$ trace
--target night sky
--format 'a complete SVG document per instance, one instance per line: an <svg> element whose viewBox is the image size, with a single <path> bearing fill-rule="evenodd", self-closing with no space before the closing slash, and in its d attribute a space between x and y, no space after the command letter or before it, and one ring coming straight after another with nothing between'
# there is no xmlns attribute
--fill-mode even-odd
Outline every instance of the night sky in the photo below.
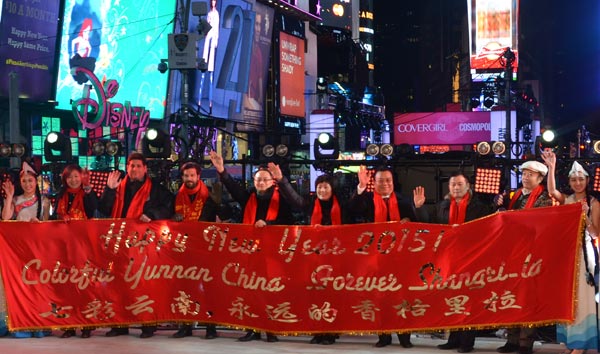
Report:
<svg viewBox="0 0 600 354"><path fill-rule="evenodd" d="M587 125L594 138L600 138L600 1L595 0L563 1L521 0L519 48L520 56L519 79L540 80L540 90L538 100L540 104L538 116L542 123L566 135L571 135L583 124ZM396 1L374 0L375 30L383 30L375 55L379 60L375 74L375 84L381 86L386 99L386 106L394 111L427 111L447 100L438 96L449 96L444 88L448 81L450 71L445 59L460 50L465 37L462 29L466 29L466 16L467 0L442 0ZM423 65L429 61L433 63L433 73L423 75ZM410 102L403 99L407 93L414 94L414 100ZM418 38L420 44L409 43L409 38Z"/></svg>

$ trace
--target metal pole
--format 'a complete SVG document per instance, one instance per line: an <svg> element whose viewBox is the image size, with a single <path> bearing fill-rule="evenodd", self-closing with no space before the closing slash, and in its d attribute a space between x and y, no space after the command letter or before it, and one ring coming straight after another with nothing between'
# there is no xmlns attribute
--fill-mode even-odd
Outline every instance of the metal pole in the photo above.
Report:
<svg viewBox="0 0 600 354"><path fill-rule="evenodd" d="M512 144L511 133L512 129L511 124L511 103L512 105L510 85L512 80L512 65L514 61L515 57L514 53L512 52L510 48L507 48L503 56L505 60L505 89L506 121L506 125L505 144L508 152L508 156L510 159L512 152Z"/></svg>

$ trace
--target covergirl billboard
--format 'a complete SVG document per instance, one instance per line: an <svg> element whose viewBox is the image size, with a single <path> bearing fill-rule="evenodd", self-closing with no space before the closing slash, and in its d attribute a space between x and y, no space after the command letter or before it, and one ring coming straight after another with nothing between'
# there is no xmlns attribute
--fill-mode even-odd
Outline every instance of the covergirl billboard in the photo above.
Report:
<svg viewBox="0 0 600 354"><path fill-rule="evenodd" d="M470 51L470 63L473 80L484 79L486 72L498 72L505 68L502 56L509 47L516 57L513 66L513 72L517 73L518 59L518 22L519 0L467 0L468 4Z"/></svg>
<svg viewBox="0 0 600 354"><path fill-rule="evenodd" d="M280 114L289 116L300 117L305 117L305 103L304 96L305 86L304 53L305 44L303 39L281 32L280 33L280 78L281 82L280 87Z"/></svg>
<svg viewBox="0 0 600 354"><path fill-rule="evenodd" d="M503 140L506 129L506 112L500 111L490 112L429 112L396 114L394 118L394 144L429 145L463 145L472 144L483 141ZM511 112L511 126L515 128L516 122L515 112ZM516 138L513 133L512 139Z"/></svg>

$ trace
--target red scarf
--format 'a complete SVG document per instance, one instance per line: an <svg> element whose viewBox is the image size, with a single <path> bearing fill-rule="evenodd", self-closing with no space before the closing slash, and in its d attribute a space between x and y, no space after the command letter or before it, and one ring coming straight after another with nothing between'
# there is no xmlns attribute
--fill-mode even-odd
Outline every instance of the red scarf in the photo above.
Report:
<svg viewBox="0 0 600 354"><path fill-rule="evenodd" d="M543 185L537 185L539 186L532 190L526 203L523 209L528 209L533 207L538 198L542 193L544 189ZM516 202L522 194L522 187L515 192L515 193L513 197L510 202L508 209L513 209L513 207Z"/></svg>
<svg viewBox="0 0 600 354"><path fill-rule="evenodd" d="M257 202L256 192L252 192L246 204L244 211L243 224L254 224L256 220ZM279 193L278 188L275 187L269 205L265 221L273 221L277 219L279 208Z"/></svg>
<svg viewBox="0 0 600 354"><path fill-rule="evenodd" d="M388 207L389 205L389 221L400 221L401 219L400 213L397 200L395 193L391 194L388 201L388 205L387 206L382 196L375 192L373 198L375 210L374 217L374 222L386 222L388 214Z"/></svg>
<svg viewBox="0 0 600 354"><path fill-rule="evenodd" d="M331 217L331 225L341 225L341 210L338 202L335 196L332 196L332 205L330 213ZM311 225L320 225L322 221L322 216L321 200L317 198L315 201L313 211L311 218Z"/></svg>
<svg viewBox="0 0 600 354"><path fill-rule="evenodd" d="M85 192L82 188L67 188L66 191L58 202L56 211L58 219L65 219L67 218L77 220L86 220L87 216L85 212L84 202L84 198ZM71 207L68 211L69 195L75 195L71 204Z"/></svg>
<svg viewBox="0 0 600 354"><path fill-rule="evenodd" d="M149 177L146 177L145 181L141 188L136 192L132 199L125 218L139 218L143 213L143 207L145 203L149 198L152 185ZM126 187L126 183L130 180L127 175L121 182L117 188L115 202L113 206L111 217L114 218L121 218L124 201Z"/></svg>
<svg viewBox="0 0 600 354"><path fill-rule="evenodd" d="M453 198L450 199L450 208L449 213L448 224L452 225L455 224L461 224L465 222L467 208L470 198L470 194L468 191L463 197L459 203L456 203L455 199Z"/></svg>
<svg viewBox="0 0 600 354"><path fill-rule="evenodd" d="M201 215L205 203L209 196L209 192L207 186L201 181L199 181L196 187L192 189L187 188L183 183L177 194L175 202L175 213L183 215L184 221L198 221ZM192 203L190 196L196 195Z"/></svg>

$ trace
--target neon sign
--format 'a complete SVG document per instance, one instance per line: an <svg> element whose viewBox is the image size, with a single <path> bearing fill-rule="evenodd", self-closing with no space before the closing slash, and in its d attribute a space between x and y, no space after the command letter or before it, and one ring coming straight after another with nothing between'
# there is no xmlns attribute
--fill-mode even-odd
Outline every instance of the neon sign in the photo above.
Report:
<svg viewBox="0 0 600 354"><path fill-rule="evenodd" d="M132 106L130 101L125 101L125 103L109 102L110 99L116 95L119 89L119 85L116 80L110 79L103 84L91 70L81 67L74 67L72 70L72 76L85 75L92 84L84 84L82 98L72 101L72 110L75 117L81 122L83 129L95 129L102 125L117 128L126 128L132 130L137 130L136 141L135 146L138 146L144 132L149 124L150 116L150 111L146 110L145 107ZM90 92L93 85L98 101L90 97Z"/></svg>

